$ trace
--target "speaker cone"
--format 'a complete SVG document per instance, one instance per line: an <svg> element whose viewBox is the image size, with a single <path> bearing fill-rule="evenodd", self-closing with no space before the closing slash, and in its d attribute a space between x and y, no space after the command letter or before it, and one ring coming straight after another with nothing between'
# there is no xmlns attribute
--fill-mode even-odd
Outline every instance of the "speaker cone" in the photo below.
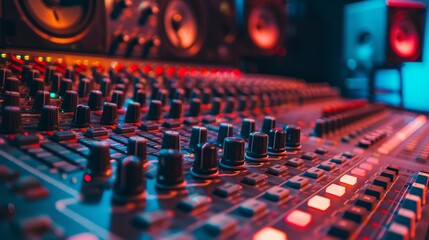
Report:
<svg viewBox="0 0 429 240"><path fill-rule="evenodd" d="M262 7L256 7L251 10L248 17L248 21L247 25L248 31L250 38L254 45L261 49L266 50L272 49L278 45L280 40L280 27L281 25L275 13L269 8L261 6Z"/></svg>
<svg viewBox="0 0 429 240"><path fill-rule="evenodd" d="M415 60L419 57L420 41L419 34L417 29L418 29L414 21L403 15L398 14L394 19L392 23L389 36L390 40L390 44L395 54L403 58L407 58L409 60Z"/></svg>

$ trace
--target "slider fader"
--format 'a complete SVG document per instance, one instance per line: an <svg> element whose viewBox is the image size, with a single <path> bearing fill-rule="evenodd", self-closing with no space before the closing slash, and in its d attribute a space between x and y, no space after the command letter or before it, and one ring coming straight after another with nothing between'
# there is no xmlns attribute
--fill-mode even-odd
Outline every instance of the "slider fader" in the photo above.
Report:
<svg viewBox="0 0 429 240"><path fill-rule="evenodd" d="M5 53L1 57L0 78L1 102L0 149L0 233L4 239L241 239L268 240L307 239L412 239L421 240L428 239L429 219L427 192L429 181L429 127L426 116L360 100L343 99L338 90L323 83L307 83L303 80L281 77L245 74L233 69L208 68L203 66L162 65L106 59L69 61L65 58Z"/></svg>

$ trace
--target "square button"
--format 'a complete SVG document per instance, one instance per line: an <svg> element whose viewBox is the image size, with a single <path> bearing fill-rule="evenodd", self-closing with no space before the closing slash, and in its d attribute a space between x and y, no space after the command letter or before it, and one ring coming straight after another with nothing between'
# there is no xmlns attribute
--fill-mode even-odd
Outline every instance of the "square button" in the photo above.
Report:
<svg viewBox="0 0 429 240"><path fill-rule="evenodd" d="M351 172L351 174L362 177L366 175L366 170L359 168L354 168Z"/></svg>
<svg viewBox="0 0 429 240"><path fill-rule="evenodd" d="M265 227L253 235L252 240L268 240L266 239L275 240L287 240L287 234L284 232L274 228L270 227Z"/></svg>
<svg viewBox="0 0 429 240"><path fill-rule="evenodd" d="M371 170L373 169L373 165L369 163L361 163L359 166L359 168L370 171Z"/></svg>
<svg viewBox="0 0 429 240"><path fill-rule="evenodd" d="M324 175L324 171L321 169L315 167L311 167L313 168L309 168L305 173L305 176L315 179L317 179L323 176Z"/></svg>
<svg viewBox="0 0 429 240"><path fill-rule="evenodd" d="M326 188L326 193L328 193L332 195L340 197L344 195L345 193L345 187L344 187L336 184L332 184Z"/></svg>
<svg viewBox="0 0 429 240"><path fill-rule="evenodd" d="M348 185L353 186L356 184L357 180L357 178L353 176L345 174L346 175L344 175L340 178L340 182Z"/></svg>
<svg viewBox="0 0 429 240"><path fill-rule="evenodd" d="M296 189L300 189L309 184L309 180L306 178L302 177L298 175L289 179L286 184L291 187Z"/></svg>
<svg viewBox="0 0 429 240"><path fill-rule="evenodd" d="M308 200L307 204L308 206L319 210L324 211L329 208L330 204L330 199L324 197L317 195Z"/></svg>
<svg viewBox="0 0 429 240"><path fill-rule="evenodd" d="M286 218L286 222L292 225L297 226L303 228L307 227L311 222L312 220L312 215L303 211L297 210L295 210L289 214Z"/></svg>

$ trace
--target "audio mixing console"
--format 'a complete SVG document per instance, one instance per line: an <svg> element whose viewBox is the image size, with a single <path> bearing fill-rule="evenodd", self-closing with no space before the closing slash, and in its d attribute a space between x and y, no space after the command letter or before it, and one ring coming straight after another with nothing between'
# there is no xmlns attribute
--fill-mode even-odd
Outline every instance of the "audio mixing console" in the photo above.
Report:
<svg viewBox="0 0 429 240"><path fill-rule="evenodd" d="M305 239L428 239L429 209L427 203L429 140L429 125L425 116L359 100L348 100L341 97L337 89L321 83L307 83L302 80L260 75L247 75L235 70L226 70L133 64L102 60L98 64L65 62L64 60L2 53L0 76L1 99L0 172L0 233L3 239L241 239L268 240Z"/></svg>

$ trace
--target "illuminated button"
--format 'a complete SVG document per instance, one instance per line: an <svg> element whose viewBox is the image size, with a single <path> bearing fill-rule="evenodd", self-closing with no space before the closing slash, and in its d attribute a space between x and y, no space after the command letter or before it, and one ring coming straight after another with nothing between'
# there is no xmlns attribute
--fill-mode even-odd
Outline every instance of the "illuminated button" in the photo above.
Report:
<svg viewBox="0 0 429 240"><path fill-rule="evenodd" d="M330 204L330 199L317 195L308 200L307 205L310 207L323 211L329 208Z"/></svg>
<svg viewBox="0 0 429 240"><path fill-rule="evenodd" d="M351 172L351 174L358 176L362 176L361 177L366 175L366 170L358 168L354 168Z"/></svg>
<svg viewBox="0 0 429 240"><path fill-rule="evenodd" d="M402 239L403 240L408 239L409 232L407 227L401 224L396 223L392 223L389 228L384 239L389 240L398 240Z"/></svg>
<svg viewBox="0 0 429 240"><path fill-rule="evenodd" d="M367 158L366 162L373 164L379 164L379 159L375 157L370 157L368 158Z"/></svg>
<svg viewBox="0 0 429 240"><path fill-rule="evenodd" d="M348 185L353 186L356 184L357 180L357 178L353 176L345 174L346 175L344 175L340 178L340 182Z"/></svg>
<svg viewBox="0 0 429 240"><path fill-rule="evenodd" d="M414 212L410 210L402 208L400 208L397 213L395 220L395 222L403 225L408 227L411 240L412 239L413 239L415 235L415 230L416 226L415 225L416 220L416 216Z"/></svg>
<svg viewBox="0 0 429 240"><path fill-rule="evenodd" d="M404 199L402 205L403 208L408 209L412 211L416 214L417 220L420 220L421 218L421 210L422 212L421 205L421 198L418 196L410 194L407 194Z"/></svg>
<svg viewBox="0 0 429 240"><path fill-rule="evenodd" d="M270 227L265 227L253 235L252 240L268 240L266 239L275 240L287 240L287 234L284 232L274 228Z"/></svg>
<svg viewBox="0 0 429 240"><path fill-rule="evenodd" d="M420 197L422 201L422 205L425 205L426 203L426 189L424 185L419 183L413 183L409 192L411 194L416 195Z"/></svg>
<svg viewBox="0 0 429 240"><path fill-rule="evenodd" d="M332 194L332 195L340 197L344 195L345 191L345 187L344 187L336 184L332 184L326 188L326 193Z"/></svg>
<svg viewBox="0 0 429 240"><path fill-rule="evenodd" d="M369 163L368 163L363 163L359 165L359 168L370 171L371 169L372 171L373 165Z"/></svg>
<svg viewBox="0 0 429 240"><path fill-rule="evenodd" d="M289 214L286 219L286 222L295 226L297 226L303 228L307 227L311 222L312 220L312 216L308 213L299 210L295 210Z"/></svg>
<svg viewBox="0 0 429 240"><path fill-rule="evenodd" d="M424 185L427 187L428 187L429 181L429 173L425 172L419 172L416 179L416 182Z"/></svg>

